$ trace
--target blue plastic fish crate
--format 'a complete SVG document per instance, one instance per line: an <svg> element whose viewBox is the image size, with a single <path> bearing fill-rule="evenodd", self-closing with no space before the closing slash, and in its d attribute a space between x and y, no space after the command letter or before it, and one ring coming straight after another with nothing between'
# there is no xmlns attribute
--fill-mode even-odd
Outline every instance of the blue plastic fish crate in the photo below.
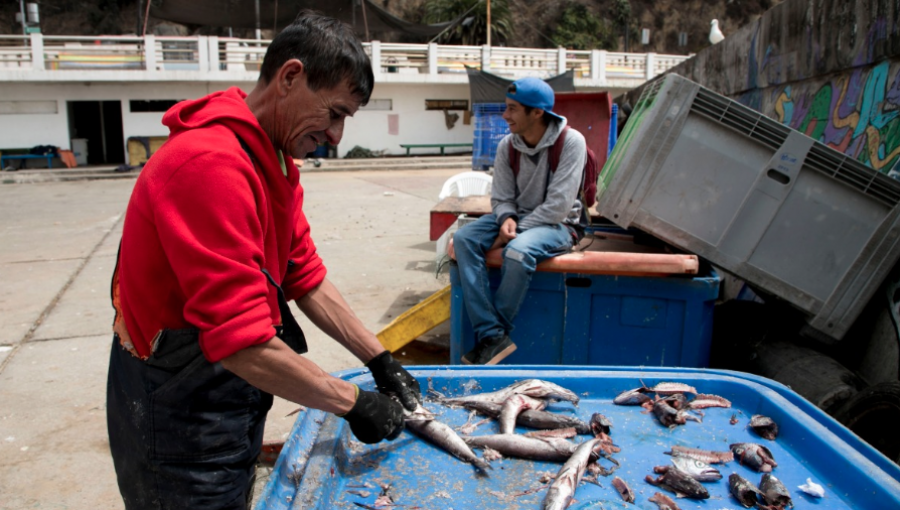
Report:
<svg viewBox="0 0 900 510"><path fill-rule="evenodd" d="M564 402L550 405L550 411L574 415L587 422L593 412L601 412L613 421L611 436L622 451L614 456L622 466L614 473L629 484L637 497L633 508L656 509L647 499L660 489L643 481L656 465L670 465L670 457L663 453L675 445L725 451L732 442L760 442L771 450L778 465L773 472L788 489L796 507L823 510L900 508L900 468L800 396L774 381L747 374L719 370L665 369L636 370L628 367L523 366L505 367L421 367L410 367L420 384L450 396L497 390L521 379L542 378L572 390L582 398L578 408ZM255 509L262 510L311 509L358 509L357 503L371 507L380 492L380 484L387 484L398 508L418 507L427 510L540 509L546 492L539 480L544 472L557 473L561 464L508 458L493 462L489 476L480 475L469 465L406 431L395 441L370 446L355 442L345 421L317 410L301 412ZM667 429L639 407L614 405L611 400L622 391L663 381L684 382L704 393L717 394L732 401L732 409L707 408L702 422ZM757 484L761 474L735 461L717 467L725 477L721 481L704 484L712 497L704 501L678 499L681 509L741 508L729 493L727 477L734 472ZM577 489L571 509L628 508L612 486L610 478L599 477L602 487L584 482ZM779 423L779 435L775 441L762 440L746 427L752 414L765 414ZM425 403L443 422L457 429L467 421L468 412ZM337 375L371 390L375 387L367 370L349 370ZM825 488L825 498L815 499L796 489L809 478ZM498 433L495 421L478 427L474 435ZM733 426L729 421L734 414L739 422Z"/></svg>
<svg viewBox="0 0 900 510"><path fill-rule="evenodd" d="M507 122L501 117L506 108L504 103L478 103L473 105L475 120L475 127L474 131L472 168L476 170L486 170L493 167L498 143L510 132Z"/></svg>
<svg viewBox="0 0 900 510"><path fill-rule="evenodd" d="M714 301L718 298L720 279L713 269L708 269L705 274L690 276L649 277L536 272L510 335L518 349L501 363L506 364L560 364L706 367L709 363ZM475 346L474 332L465 309L457 265L450 264L451 295L450 354L452 364L460 364L460 357ZM492 267L489 271L490 286L494 292L499 287L501 270Z"/></svg>

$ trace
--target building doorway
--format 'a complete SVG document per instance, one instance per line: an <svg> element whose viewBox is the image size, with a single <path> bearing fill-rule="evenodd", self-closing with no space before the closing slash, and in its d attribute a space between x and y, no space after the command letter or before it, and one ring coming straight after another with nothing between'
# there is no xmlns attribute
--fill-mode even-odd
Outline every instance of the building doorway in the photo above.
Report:
<svg viewBox="0 0 900 510"><path fill-rule="evenodd" d="M87 155L76 156L80 163L85 162L89 165L117 165L125 162L125 147L123 129L121 101L67 101L70 140L75 140L79 139L86 140ZM78 144L73 142L73 151L76 145L84 146L84 143Z"/></svg>

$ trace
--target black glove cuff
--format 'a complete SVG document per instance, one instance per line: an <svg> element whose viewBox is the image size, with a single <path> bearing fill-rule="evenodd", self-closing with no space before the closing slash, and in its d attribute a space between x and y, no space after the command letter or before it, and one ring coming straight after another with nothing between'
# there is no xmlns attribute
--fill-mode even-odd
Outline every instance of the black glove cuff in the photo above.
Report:
<svg viewBox="0 0 900 510"><path fill-rule="evenodd" d="M373 358L368 362L365 365L370 371L374 373L377 371L385 371L389 365L395 362L389 350L385 350L385 351L378 355Z"/></svg>

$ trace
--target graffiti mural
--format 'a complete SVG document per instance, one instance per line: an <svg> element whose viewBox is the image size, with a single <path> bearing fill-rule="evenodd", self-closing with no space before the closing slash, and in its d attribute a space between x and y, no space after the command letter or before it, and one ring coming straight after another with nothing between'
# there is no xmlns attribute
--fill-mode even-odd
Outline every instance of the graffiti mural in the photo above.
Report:
<svg viewBox="0 0 900 510"><path fill-rule="evenodd" d="M763 94L761 110L781 122L885 174L895 167L900 171L900 71L900 63L884 62L864 70L858 68L851 73L837 76L824 82L796 84L773 88ZM750 98L745 96L741 101L746 104Z"/></svg>

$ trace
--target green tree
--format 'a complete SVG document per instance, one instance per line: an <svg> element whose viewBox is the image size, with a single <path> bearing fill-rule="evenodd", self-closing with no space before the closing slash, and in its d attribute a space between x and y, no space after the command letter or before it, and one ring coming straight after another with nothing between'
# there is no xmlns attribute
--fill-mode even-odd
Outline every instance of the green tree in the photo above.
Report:
<svg viewBox="0 0 900 510"><path fill-rule="evenodd" d="M607 22L599 18L584 5L571 1L562 11L552 37L555 44L568 49L580 50L603 49L613 49L615 44L613 36Z"/></svg>
<svg viewBox="0 0 900 510"><path fill-rule="evenodd" d="M425 23L432 23L446 22L455 20L460 16L468 12L463 20L451 29L445 32L439 41L447 43L469 45L478 45L485 44L487 40L487 6L485 0L427 0L425 4ZM513 32L511 15L508 0L491 0L492 45L507 41Z"/></svg>

